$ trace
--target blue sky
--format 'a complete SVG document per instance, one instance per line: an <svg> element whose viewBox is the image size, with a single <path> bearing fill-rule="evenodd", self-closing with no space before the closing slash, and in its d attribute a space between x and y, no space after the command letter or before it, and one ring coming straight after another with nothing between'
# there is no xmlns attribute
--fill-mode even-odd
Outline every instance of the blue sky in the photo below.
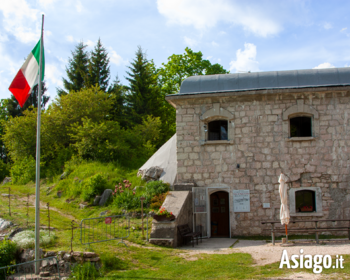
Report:
<svg viewBox="0 0 350 280"><path fill-rule="evenodd" d="M40 37L41 14L45 13L45 31L44 35L46 64L45 78L52 101L56 95L56 87L62 87L62 78L65 74L65 67L72 51L80 40L84 41L91 51L99 37L108 51L110 58L112 81L117 74L122 82L126 84L125 75L139 45L146 51L148 59L153 59L158 68L171 54L181 54L187 46L196 51L202 51L204 57L214 63L219 63L232 73L240 71L262 71L341 67L350 67L350 1L340 0L326 1L318 0L312 1L294 0L272 1L197 0L32 0L0 1L0 98L9 98L11 93L7 90L13 78Z"/></svg>

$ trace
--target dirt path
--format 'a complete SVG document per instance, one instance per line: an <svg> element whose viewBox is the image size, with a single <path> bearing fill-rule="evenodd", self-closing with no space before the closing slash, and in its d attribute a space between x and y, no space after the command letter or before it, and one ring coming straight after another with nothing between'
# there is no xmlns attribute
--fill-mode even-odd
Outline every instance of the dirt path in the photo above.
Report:
<svg viewBox="0 0 350 280"><path fill-rule="evenodd" d="M75 220L77 219L73 216L65 213L58 209L54 207L50 206L50 210L57 212L62 216L71 220ZM31 206L29 207L35 207L35 195L30 195L29 198L29 203ZM27 197L17 197L18 200L23 202L27 203ZM46 209L47 205L46 203L40 201L40 208Z"/></svg>

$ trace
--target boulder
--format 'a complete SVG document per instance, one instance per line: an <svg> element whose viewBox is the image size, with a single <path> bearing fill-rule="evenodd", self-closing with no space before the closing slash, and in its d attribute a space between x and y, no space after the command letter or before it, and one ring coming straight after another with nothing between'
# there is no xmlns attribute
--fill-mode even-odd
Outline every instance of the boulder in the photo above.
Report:
<svg viewBox="0 0 350 280"><path fill-rule="evenodd" d="M63 174L62 173L59 179L60 180L62 180L66 178L67 174L65 171Z"/></svg>
<svg viewBox="0 0 350 280"><path fill-rule="evenodd" d="M106 189L103 193L99 202L99 206L101 206L105 205L108 200L111 196L113 192L111 189Z"/></svg>
<svg viewBox="0 0 350 280"><path fill-rule="evenodd" d="M13 230L10 234L8 238L9 238L11 241L13 237L18 233L24 231L24 229L20 228L16 228L18 229Z"/></svg>
<svg viewBox="0 0 350 280"><path fill-rule="evenodd" d="M12 181L11 177L5 177L4 180L3 180L1 185L3 185L7 183Z"/></svg>
<svg viewBox="0 0 350 280"><path fill-rule="evenodd" d="M155 181L159 179L164 170L163 168L156 166L154 166L142 171L140 171L140 174L142 174L142 180L149 181Z"/></svg>
<svg viewBox="0 0 350 280"><path fill-rule="evenodd" d="M83 209L87 207L89 205L87 205L83 203L79 204L79 209Z"/></svg>
<svg viewBox="0 0 350 280"><path fill-rule="evenodd" d="M47 253L46 251L46 255L45 253L44 258L47 258L56 256L56 252L52 251L48 251Z"/></svg>
<svg viewBox="0 0 350 280"><path fill-rule="evenodd" d="M83 255L84 258L94 258L99 256L95 253L93 252L84 252Z"/></svg>
<svg viewBox="0 0 350 280"><path fill-rule="evenodd" d="M0 218L0 231L1 231L8 228L14 224L10 221L5 220Z"/></svg>
<svg viewBox="0 0 350 280"><path fill-rule="evenodd" d="M93 203L94 206L98 206L101 198L101 196L96 196Z"/></svg>

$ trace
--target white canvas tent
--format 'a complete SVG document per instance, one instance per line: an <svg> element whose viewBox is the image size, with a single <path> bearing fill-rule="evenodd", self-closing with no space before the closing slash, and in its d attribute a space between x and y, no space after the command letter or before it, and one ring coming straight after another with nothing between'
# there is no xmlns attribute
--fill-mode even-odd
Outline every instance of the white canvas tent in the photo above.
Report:
<svg viewBox="0 0 350 280"><path fill-rule="evenodd" d="M151 167L156 166L160 167L164 170L159 179L172 185L174 184L176 178L177 172L177 155L176 134L174 134L164 145L160 147L156 153L138 170L146 170Z"/></svg>

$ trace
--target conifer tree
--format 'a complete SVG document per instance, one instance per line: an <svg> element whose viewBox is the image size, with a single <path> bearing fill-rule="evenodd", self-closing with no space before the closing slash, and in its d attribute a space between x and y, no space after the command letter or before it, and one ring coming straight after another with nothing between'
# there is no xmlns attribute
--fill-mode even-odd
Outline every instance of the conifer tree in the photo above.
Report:
<svg viewBox="0 0 350 280"><path fill-rule="evenodd" d="M110 119L119 122L119 124L123 127L127 126L126 125L125 118L125 94L126 90L127 90L125 86L121 84L118 76L117 75L111 86L109 87L108 92L111 98L113 98L113 107L110 113Z"/></svg>
<svg viewBox="0 0 350 280"><path fill-rule="evenodd" d="M157 77L154 70L155 68L152 61L148 61L145 53L142 52L142 49L139 45L135 58L129 67L130 71L125 73L129 76L125 78L129 81L128 92L126 96L126 110L129 122L129 125L142 123L142 118L151 115L155 117L162 117L162 113L163 105L161 92L157 82Z"/></svg>
<svg viewBox="0 0 350 280"><path fill-rule="evenodd" d="M99 39L94 49L91 53L90 62L89 60L88 77L87 82L88 86L92 86L99 85L102 90L106 92L107 90L110 77L110 72L109 59L107 51L103 46L100 39Z"/></svg>
<svg viewBox="0 0 350 280"><path fill-rule="evenodd" d="M72 58L69 59L68 66L66 67L66 71L68 79L63 78L64 89L57 89L58 96L64 95L72 91L78 91L86 86L86 82L88 71L89 55L85 48L88 46L81 42L77 46L73 52L72 50Z"/></svg>

